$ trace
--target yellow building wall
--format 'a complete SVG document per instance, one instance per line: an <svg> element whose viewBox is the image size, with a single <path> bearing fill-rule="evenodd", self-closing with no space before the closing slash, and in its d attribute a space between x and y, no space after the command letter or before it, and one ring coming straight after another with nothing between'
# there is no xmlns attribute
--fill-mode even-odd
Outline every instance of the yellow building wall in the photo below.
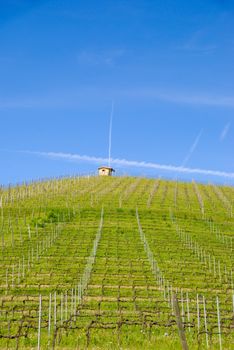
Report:
<svg viewBox="0 0 234 350"><path fill-rule="evenodd" d="M101 168L103 169L99 169L99 176L112 176L112 171L109 169Z"/></svg>

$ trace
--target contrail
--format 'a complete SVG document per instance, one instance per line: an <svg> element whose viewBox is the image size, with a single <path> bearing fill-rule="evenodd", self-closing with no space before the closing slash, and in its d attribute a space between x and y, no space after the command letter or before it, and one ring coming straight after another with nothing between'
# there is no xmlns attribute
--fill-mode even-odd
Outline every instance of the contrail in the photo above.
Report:
<svg viewBox="0 0 234 350"><path fill-rule="evenodd" d="M112 164L119 166L154 169L167 171L174 172L190 174L195 174L215 176L219 177L224 178L234 179L234 173L224 172L226 171L204 169L196 168L191 168L182 166L166 165L161 164L142 161L134 161L123 159L111 159ZM25 153L56 159L60 159L74 161L83 161L90 162L96 164L104 163L105 162L109 162L107 158L98 157L83 155L67 153L58 152L40 152L24 151L20 151L21 153Z"/></svg>
<svg viewBox="0 0 234 350"><path fill-rule="evenodd" d="M110 122L109 137L109 158L108 162L110 168L111 165L111 156L112 140L112 127L113 121L114 105L114 101L112 101L112 106L111 111Z"/></svg>
<svg viewBox="0 0 234 350"><path fill-rule="evenodd" d="M182 163L181 167L182 166L183 167L187 164L197 147L200 140L201 136L203 132L203 129L201 129L194 142L187 155Z"/></svg>
<svg viewBox="0 0 234 350"><path fill-rule="evenodd" d="M231 126L231 125L230 121L229 123L227 123L222 131L221 135L220 136L220 141L223 141L226 137L228 133Z"/></svg>

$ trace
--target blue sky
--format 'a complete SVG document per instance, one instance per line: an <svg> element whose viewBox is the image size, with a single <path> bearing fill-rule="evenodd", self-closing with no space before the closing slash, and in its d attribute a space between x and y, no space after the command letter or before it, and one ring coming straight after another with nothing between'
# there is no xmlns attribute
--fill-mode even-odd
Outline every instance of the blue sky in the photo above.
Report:
<svg viewBox="0 0 234 350"><path fill-rule="evenodd" d="M1 123L0 154L0 184L14 183L25 180L71 174L92 173L106 161L94 158L108 158L108 139L111 105L114 100L112 144L112 158L137 162L133 164L124 161L112 162L118 174L157 176L209 182L234 184L234 68L234 0L193 0L189 1L179 0L134 0L117 1L33 0L0 0L0 119ZM218 171L226 174L191 172L185 169L201 169ZM167 170L160 165L171 165ZM155 167L140 163L153 163ZM80 158L85 155L92 158Z"/></svg>

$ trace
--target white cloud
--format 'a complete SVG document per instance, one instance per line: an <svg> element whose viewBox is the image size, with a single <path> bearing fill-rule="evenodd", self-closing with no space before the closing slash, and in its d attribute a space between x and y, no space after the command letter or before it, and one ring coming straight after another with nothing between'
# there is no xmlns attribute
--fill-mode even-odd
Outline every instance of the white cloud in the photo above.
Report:
<svg viewBox="0 0 234 350"><path fill-rule="evenodd" d="M114 49L99 51L94 51L84 50L78 53L77 57L79 63L94 66L101 65L105 65L110 66L115 64L119 58L120 58L125 54L125 50L120 48L121 49Z"/></svg>
<svg viewBox="0 0 234 350"><path fill-rule="evenodd" d="M152 88L153 89L144 88L139 89L135 89L129 90L131 89L125 91L126 96L155 99L169 102L179 104L198 105L222 107L229 107L234 108L234 96L229 96L209 95L205 93L201 94L191 93L190 94L183 92L178 93L173 91L165 92Z"/></svg>
<svg viewBox="0 0 234 350"><path fill-rule="evenodd" d="M191 168L182 166L166 165L161 164L142 161L132 161L124 159L111 159L111 165L114 166L126 167L145 168L159 170L161 170L175 173L194 174L210 176L225 178L234 179L234 173L224 172L226 171L204 169L196 168ZM108 164L108 158L97 157L84 155L75 154L58 152L40 152L22 151L25 153L32 154L49 158L66 160L70 161L81 162L83 161L101 165Z"/></svg>
<svg viewBox="0 0 234 350"><path fill-rule="evenodd" d="M189 36L185 42L175 48L178 49L178 50L188 52L188 53L201 55L212 54L218 49L218 47L214 42L210 43L210 33L203 29L201 29L196 31L191 35Z"/></svg>
<svg viewBox="0 0 234 350"><path fill-rule="evenodd" d="M11 98L6 98L4 99L0 97L0 109L6 109L17 108L21 109L32 108L52 108L63 107L68 108L81 105L84 106L90 105L91 100L97 103L115 98L116 100L125 99L129 100L134 99L154 100L163 101L176 104L198 106L234 108L234 96L209 95L205 93L201 94L194 92L188 93L183 91L179 92L173 90L165 91L159 88L139 87L141 88L130 87L126 89L121 89L109 87L83 86L85 87L75 90L69 90L50 92L45 95L31 96L26 96Z"/></svg>

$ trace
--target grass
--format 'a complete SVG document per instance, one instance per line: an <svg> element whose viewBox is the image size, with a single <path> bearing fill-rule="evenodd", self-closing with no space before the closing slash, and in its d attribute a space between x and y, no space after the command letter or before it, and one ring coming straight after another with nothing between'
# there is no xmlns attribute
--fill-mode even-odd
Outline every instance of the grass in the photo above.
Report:
<svg viewBox="0 0 234 350"><path fill-rule="evenodd" d="M3 205L0 209L0 233L1 237L0 274L0 349L37 349L38 342L39 295L42 295L42 308L40 349L181 349L171 295L177 293L189 349L220 349L220 337L218 329L217 298L219 302L221 325L221 337L223 350L234 348L233 323L234 304L233 300L234 228L231 210L234 198L234 189L230 187L173 182L140 178L118 177L108 178L92 177L61 179L34 183L0 190ZM99 242L86 289L79 294L80 281L88 263L100 222L101 208L104 207L104 221ZM136 217L136 208L138 208L139 218L146 245L142 242ZM152 261L157 265L157 269L153 269Z"/></svg>

